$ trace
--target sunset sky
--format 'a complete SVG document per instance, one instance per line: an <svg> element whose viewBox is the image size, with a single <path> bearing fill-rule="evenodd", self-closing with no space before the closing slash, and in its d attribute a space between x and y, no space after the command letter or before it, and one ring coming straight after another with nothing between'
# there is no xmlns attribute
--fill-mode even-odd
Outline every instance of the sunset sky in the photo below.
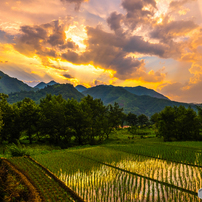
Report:
<svg viewBox="0 0 202 202"><path fill-rule="evenodd" d="M48 82L52 80L61 83L71 83L75 86L79 84L88 87L103 84L119 86L142 86L156 90L173 100L183 102L202 103L202 0L105 0L0 0L0 70L12 77L18 78L29 85L34 86L41 81Z"/></svg>

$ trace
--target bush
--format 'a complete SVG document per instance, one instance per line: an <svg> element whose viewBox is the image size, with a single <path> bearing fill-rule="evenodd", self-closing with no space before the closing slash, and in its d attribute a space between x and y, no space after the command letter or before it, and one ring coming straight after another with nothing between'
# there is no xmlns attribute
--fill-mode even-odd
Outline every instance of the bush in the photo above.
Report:
<svg viewBox="0 0 202 202"><path fill-rule="evenodd" d="M21 145L19 141L17 141L17 145L13 143L10 147L9 145L8 148L10 152L12 157L22 156L26 155L30 155L29 154L26 150L27 150L24 145Z"/></svg>

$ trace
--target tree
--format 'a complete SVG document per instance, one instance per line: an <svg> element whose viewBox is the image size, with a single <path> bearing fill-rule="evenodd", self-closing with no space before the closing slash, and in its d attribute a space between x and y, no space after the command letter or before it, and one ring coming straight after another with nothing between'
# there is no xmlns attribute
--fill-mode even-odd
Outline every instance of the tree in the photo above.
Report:
<svg viewBox="0 0 202 202"><path fill-rule="evenodd" d="M121 127L123 128L125 120L126 122L127 120L127 115L126 114L122 112L121 123Z"/></svg>
<svg viewBox="0 0 202 202"><path fill-rule="evenodd" d="M120 108L118 103L116 102L115 101L114 106L111 105L109 110L110 112L110 119L112 123L113 127L118 128L121 123L123 114L123 108Z"/></svg>
<svg viewBox="0 0 202 202"><path fill-rule="evenodd" d="M157 124L158 123L158 119L159 113L156 113L152 115L150 119L151 124Z"/></svg>
<svg viewBox="0 0 202 202"><path fill-rule="evenodd" d="M23 100L17 103L17 105L19 109L19 113L22 126L22 130L25 131L26 131L27 135L28 135L30 144L32 144L32 135L37 132L36 130L37 122L39 118L39 111L38 107L34 101L29 98L24 98Z"/></svg>
<svg viewBox="0 0 202 202"><path fill-rule="evenodd" d="M1 131L1 141L5 140L10 142L16 142L16 140L19 140L20 136L21 128L21 124L19 116L19 110L17 106L15 104L11 105L7 102L8 95L4 94L0 94L0 100L1 98L0 104L0 108L2 113L2 117L1 122L3 121L3 127Z"/></svg>
<svg viewBox="0 0 202 202"><path fill-rule="evenodd" d="M158 136L160 137L164 137L164 141L169 141L172 137L176 136L174 135L176 128L175 120L176 116L175 111L172 107L168 106L167 106L159 113L158 130Z"/></svg>
<svg viewBox="0 0 202 202"><path fill-rule="evenodd" d="M137 115L130 112L129 112L126 119L128 124L128 125L132 126L136 126L138 122L138 120Z"/></svg>
<svg viewBox="0 0 202 202"><path fill-rule="evenodd" d="M118 103L115 102L113 107L110 103L108 106L107 105L105 116L103 120L104 120L103 125L102 127L107 139L109 138L109 134L115 129L113 128L118 128L121 123L122 125L123 119L126 115L123 112L123 108L120 108L118 104Z"/></svg>
<svg viewBox="0 0 202 202"><path fill-rule="evenodd" d="M89 117L89 133L88 135L89 143L94 144L95 142L95 137L98 136L101 140L103 137L103 130L102 128L103 124L102 124L105 118L106 110L106 108L101 100L102 99L94 99L89 95L85 97L84 97L81 102L81 106L83 110L83 111L87 113Z"/></svg>
<svg viewBox="0 0 202 202"><path fill-rule="evenodd" d="M50 95L52 94L47 94L45 98L40 100L39 108L40 110L40 121L39 119L40 127L40 133L44 136L49 135L49 139L50 143L52 143L58 145L62 143L63 145L65 139L65 141L72 139L71 138L67 138L68 136L67 129L69 125L70 124L66 121L65 112L65 106L67 101L63 99L61 95L55 96Z"/></svg>
<svg viewBox="0 0 202 202"><path fill-rule="evenodd" d="M138 116L138 124L139 124L141 128L146 125L147 127L149 123L149 120L147 116L143 114L142 114Z"/></svg>
<svg viewBox="0 0 202 202"><path fill-rule="evenodd" d="M187 110L184 106L175 107L177 106L172 107L168 106L166 108L159 113L158 120L158 135L162 137L164 137L164 141L169 141L174 139L177 140L198 140L200 137L199 133L200 127L200 121L199 117L197 117L196 113L190 106Z"/></svg>
<svg viewBox="0 0 202 202"><path fill-rule="evenodd" d="M88 140L89 134L91 131L91 116L89 116L87 112L84 108L83 104L79 103L74 99L68 99L65 105L64 113L65 115L65 119L68 124L67 130L67 134L69 134L69 138L70 137L74 136L77 143L78 144L80 145L88 143Z"/></svg>
<svg viewBox="0 0 202 202"><path fill-rule="evenodd" d="M175 120L176 124L176 133L175 138L178 140L196 140L199 138L199 134L200 122L195 111L189 106L187 109L183 106L178 106L180 107L174 107L174 108L176 112L177 116Z"/></svg>

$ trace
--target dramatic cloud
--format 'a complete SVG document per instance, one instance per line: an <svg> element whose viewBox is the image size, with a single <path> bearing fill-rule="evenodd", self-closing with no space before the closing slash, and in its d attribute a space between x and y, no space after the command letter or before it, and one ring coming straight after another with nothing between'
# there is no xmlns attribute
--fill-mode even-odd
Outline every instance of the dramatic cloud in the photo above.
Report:
<svg viewBox="0 0 202 202"><path fill-rule="evenodd" d="M199 26L192 21L186 21L180 20L182 21L178 21L164 22L163 24L159 25L156 26L152 32L150 32L150 35L152 38L159 39L166 43L168 41L177 37L181 36L185 36L198 27Z"/></svg>
<svg viewBox="0 0 202 202"><path fill-rule="evenodd" d="M202 26L200 8L201 4L193 0L113 0L109 1L105 0L101 1L95 0L91 1L83 0L54 0L48 1L44 0L26 1L7 0L9 1L0 1L0 66L1 70L7 70L8 73L12 73L12 67L17 76L28 84L32 85L38 81L43 81L47 82L51 79L61 83L69 82L75 85L80 84L91 86L102 84L113 84L122 85L126 84L135 85L141 85L159 90L174 99L179 100L189 100L188 96L185 96L184 93L194 96L192 92L197 92L199 85L202 81ZM195 96L193 99L199 101L200 97ZM16 69L20 69L19 73Z"/></svg>
<svg viewBox="0 0 202 202"><path fill-rule="evenodd" d="M108 84L104 82L99 80L94 80L93 82L93 86L103 85L107 85Z"/></svg>
<svg viewBox="0 0 202 202"><path fill-rule="evenodd" d="M112 70L116 72L114 76L122 80L131 78L135 76L139 68L140 68L144 65L144 61L128 56L127 57L128 53L133 52L143 53L152 55L155 54L162 56L164 52L162 45L156 44L150 44L149 42L145 42L141 37L122 38L114 34L105 32L99 28L86 27L87 31L88 39L86 42L88 44L87 48L85 52L81 54L79 54L71 50L69 50L65 53L62 54L62 58L73 63L79 64L92 62L96 66L103 67L101 68Z"/></svg>
<svg viewBox="0 0 202 202"><path fill-rule="evenodd" d="M61 76L63 76L68 79L75 78L69 74L64 74Z"/></svg>
<svg viewBox="0 0 202 202"><path fill-rule="evenodd" d="M123 15L121 14L117 14L117 12L113 12L113 14L112 12L108 18L107 17L107 22L111 29L112 30L116 31L119 30L122 32L121 23L121 22L123 19Z"/></svg>
<svg viewBox="0 0 202 202"><path fill-rule="evenodd" d="M198 1L196 0L177 0L179 1L174 0L176 1L171 1L170 4L170 8L173 9L178 9L183 5L189 2L194 1Z"/></svg>
<svg viewBox="0 0 202 202"><path fill-rule="evenodd" d="M75 9L75 10L79 10L81 3L89 1L87 0L61 0L62 2L75 3L76 4Z"/></svg>
<svg viewBox="0 0 202 202"><path fill-rule="evenodd" d="M155 0L123 0L122 5L123 7L127 12L126 16L124 18L124 23L133 30L134 29L139 25L143 24L147 23L146 24L150 22L150 18L154 15L156 8L156 4Z"/></svg>

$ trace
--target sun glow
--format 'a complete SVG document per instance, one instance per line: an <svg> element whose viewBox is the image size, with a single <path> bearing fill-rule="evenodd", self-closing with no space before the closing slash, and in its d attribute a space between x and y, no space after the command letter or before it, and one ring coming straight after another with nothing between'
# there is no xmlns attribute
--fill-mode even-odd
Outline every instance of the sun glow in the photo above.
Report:
<svg viewBox="0 0 202 202"><path fill-rule="evenodd" d="M74 25L71 25L68 30L65 31L66 36L66 40L70 39L69 38L79 46L80 50L79 52L81 52L85 51L86 47L86 43L85 45L84 41L86 38L87 40L87 36L86 32L85 27L86 26L82 25L79 26L75 24L77 24L75 21Z"/></svg>

